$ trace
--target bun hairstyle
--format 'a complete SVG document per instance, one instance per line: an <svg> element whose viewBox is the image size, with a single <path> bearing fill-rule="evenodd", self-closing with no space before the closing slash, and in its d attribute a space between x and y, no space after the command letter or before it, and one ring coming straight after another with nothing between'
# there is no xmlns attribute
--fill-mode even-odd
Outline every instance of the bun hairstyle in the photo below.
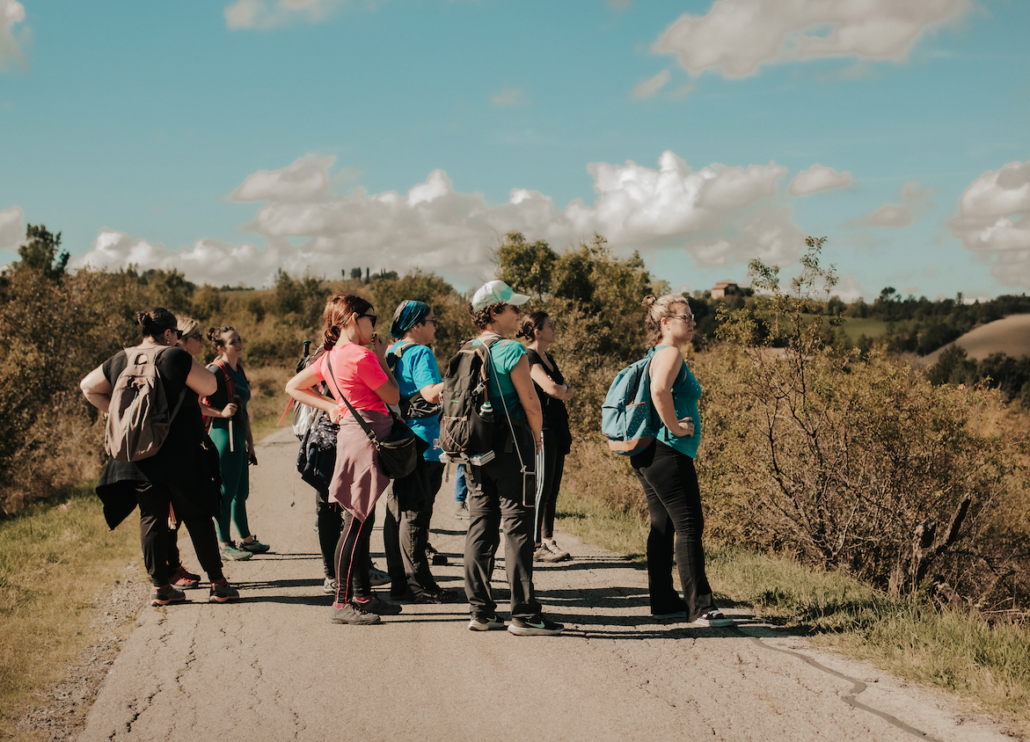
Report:
<svg viewBox="0 0 1030 742"><path fill-rule="evenodd" d="M647 310L645 321L645 326L648 336L648 347L653 347L659 344L662 336L661 320L676 314L678 305L688 305L687 299L681 295L677 294L665 295L659 298L649 294L643 299L642 304Z"/></svg>
<svg viewBox="0 0 1030 742"><path fill-rule="evenodd" d="M135 322L140 328L141 339L148 338L158 339L166 330L177 330L177 320L173 313L163 307L153 307L136 313Z"/></svg>
<svg viewBox="0 0 1030 742"><path fill-rule="evenodd" d="M324 309L323 316L324 331L323 344L326 351L331 350L339 340L342 329L349 325L351 315L355 313L366 314L374 307L370 302L356 295L337 295L330 298Z"/></svg>
<svg viewBox="0 0 1030 742"><path fill-rule="evenodd" d="M211 327L207 331L206 336L212 344L212 351L217 357L221 352L225 345L222 335L227 332L234 331L234 327L225 324Z"/></svg>
<svg viewBox="0 0 1030 742"><path fill-rule="evenodd" d="M468 304L468 310L472 317L473 324L481 331L485 330L488 325L494 321L494 316L504 311L504 307L508 305L504 301L484 306L480 311L475 311L471 303Z"/></svg>
<svg viewBox="0 0 1030 742"><path fill-rule="evenodd" d="M542 331L549 316L546 312L538 311L529 314L523 320L516 337L521 337L526 339L530 342L534 342L536 335L536 331Z"/></svg>

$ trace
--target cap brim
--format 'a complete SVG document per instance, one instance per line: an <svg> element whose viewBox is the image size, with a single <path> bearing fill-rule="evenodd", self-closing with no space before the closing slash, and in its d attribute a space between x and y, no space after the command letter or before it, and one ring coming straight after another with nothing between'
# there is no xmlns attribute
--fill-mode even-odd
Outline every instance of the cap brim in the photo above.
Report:
<svg viewBox="0 0 1030 742"><path fill-rule="evenodd" d="M524 304L530 300L529 296L513 293L512 295L505 303L512 305L519 306Z"/></svg>

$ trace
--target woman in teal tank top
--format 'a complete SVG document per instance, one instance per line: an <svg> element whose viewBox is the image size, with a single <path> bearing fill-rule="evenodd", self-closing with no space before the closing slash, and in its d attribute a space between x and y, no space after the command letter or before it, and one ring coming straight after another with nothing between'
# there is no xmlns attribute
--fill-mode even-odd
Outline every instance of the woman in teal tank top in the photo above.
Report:
<svg viewBox="0 0 1030 742"><path fill-rule="evenodd" d="M651 397L663 425L655 439L647 449L632 457L631 463L645 493L651 524L647 545L647 565L651 611L654 618L686 620L700 626L725 626L733 623L716 608L706 574L702 538L704 523L698 483L693 461L696 456L701 432L701 422L697 404L703 390L683 360L681 348L693 338L695 323L687 300L681 295L668 295L657 299L650 295L643 301L648 310L646 325L649 337ZM674 588L672 570L674 556L679 573L683 597Z"/></svg>

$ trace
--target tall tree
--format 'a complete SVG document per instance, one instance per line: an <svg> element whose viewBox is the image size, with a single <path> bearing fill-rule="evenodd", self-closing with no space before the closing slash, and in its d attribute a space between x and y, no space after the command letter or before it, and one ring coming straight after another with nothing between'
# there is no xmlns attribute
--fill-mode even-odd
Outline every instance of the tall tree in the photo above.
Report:
<svg viewBox="0 0 1030 742"><path fill-rule="evenodd" d="M28 224L26 231L26 241L18 249L18 253L21 260L14 263L13 267L17 270L37 270L42 272L44 276L50 279L58 279L64 276L70 254L66 251L58 253L61 242L61 232L55 235L48 231L44 225L35 225Z"/></svg>

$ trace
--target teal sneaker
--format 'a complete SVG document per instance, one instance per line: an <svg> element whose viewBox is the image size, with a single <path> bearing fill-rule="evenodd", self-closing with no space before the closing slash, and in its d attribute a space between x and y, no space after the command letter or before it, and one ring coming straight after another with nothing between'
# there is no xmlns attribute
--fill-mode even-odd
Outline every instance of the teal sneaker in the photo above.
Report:
<svg viewBox="0 0 1030 742"><path fill-rule="evenodd" d="M239 548L245 551L255 554L260 554L268 552L271 549L269 545L261 543L255 536L251 542L243 541L239 542Z"/></svg>
<svg viewBox="0 0 1030 742"><path fill-rule="evenodd" d="M223 559L227 560L240 561L250 559L253 555L253 553L237 548L236 543L230 542L221 548L220 553Z"/></svg>

